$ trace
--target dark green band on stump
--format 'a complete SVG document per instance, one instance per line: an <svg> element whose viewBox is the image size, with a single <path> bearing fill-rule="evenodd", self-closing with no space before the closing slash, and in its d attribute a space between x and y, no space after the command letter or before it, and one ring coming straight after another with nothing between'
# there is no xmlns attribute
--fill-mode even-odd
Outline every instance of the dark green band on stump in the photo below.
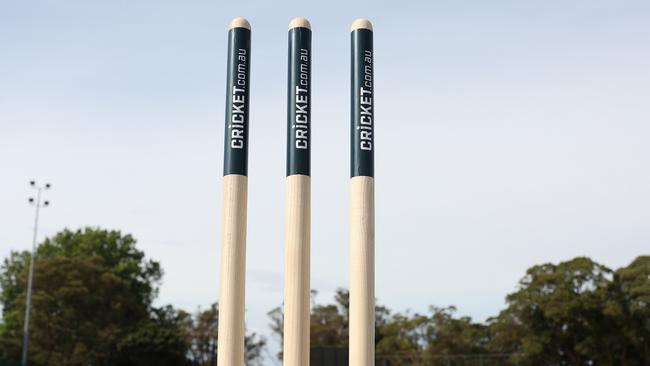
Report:
<svg viewBox="0 0 650 366"><path fill-rule="evenodd" d="M357 29L351 32L351 177L360 176L367 176L374 177L374 80L373 31L366 29Z"/></svg>
<svg viewBox="0 0 650 366"><path fill-rule="evenodd" d="M287 176L298 174L303 175L310 175L311 126L311 30L307 28L297 27L289 30L288 37L288 68L287 121L287 157L286 172Z"/></svg>
<svg viewBox="0 0 650 366"><path fill-rule="evenodd" d="M248 169L248 134L249 112L249 89L250 49L251 30L244 28L234 28L229 31L228 40L228 56L225 125L224 146L224 175L234 174L247 175Z"/></svg>

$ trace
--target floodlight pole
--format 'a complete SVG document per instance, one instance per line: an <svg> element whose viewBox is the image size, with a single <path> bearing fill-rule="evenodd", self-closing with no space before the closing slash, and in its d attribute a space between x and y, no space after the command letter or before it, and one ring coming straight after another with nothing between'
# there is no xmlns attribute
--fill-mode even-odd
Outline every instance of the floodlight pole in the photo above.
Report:
<svg viewBox="0 0 650 366"><path fill-rule="evenodd" d="M41 207L46 207L49 205L49 201L44 201L41 205L41 195L43 190L48 190L51 186L48 182L43 186L38 186L35 181L30 181L30 186L37 190L36 200L33 198L29 198L29 203L35 206L35 218L33 232L32 253L31 251L26 302L23 339L22 358L21 366L28 366L29 325L31 308L32 289L34 266L36 251L38 229L39 215Z"/></svg>

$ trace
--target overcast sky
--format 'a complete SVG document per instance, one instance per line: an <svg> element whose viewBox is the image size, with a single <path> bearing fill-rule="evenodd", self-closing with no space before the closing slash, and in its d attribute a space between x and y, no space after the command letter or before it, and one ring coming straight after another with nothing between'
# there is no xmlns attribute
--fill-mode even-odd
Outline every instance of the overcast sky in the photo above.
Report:
<svg viewBox="0 0 650 366"><path fill-rule="evenodd" d="M460 313L481 320L496 314L529 265L586 255L613 268L626 265L638 255L650 253L650 4L647 0L440 1L358 2L347 1L291 2L9 0L0 4L0 256L30 248L33 210L27 203L30 178L54 184L47 194L53 205L42 213L40 239L63 229L96 226L132 233L148 256L161 262L166 273L158 302L190 310L217 302L218 289L227 27L234 16L248 17L253 27L252 43L248 245L246 306L248 329L268 334L266 311L282 303L283 271L287 24L293 16L307 16L313 27L312 287L319 291L318 301L331 301L333 290L348 283L349 81L349 27L352 20L363 15L375 25L376 131L377 298L394 310L426 311L428 305L457 305Z"/></svg>

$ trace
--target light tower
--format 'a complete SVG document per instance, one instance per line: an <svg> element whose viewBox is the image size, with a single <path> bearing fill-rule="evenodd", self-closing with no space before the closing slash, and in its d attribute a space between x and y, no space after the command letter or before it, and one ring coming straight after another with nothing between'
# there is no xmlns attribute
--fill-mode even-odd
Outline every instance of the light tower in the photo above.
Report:
<svg viewBox="0 0 650 366"><path fill-rule="evenodd" d="M22 355L22 366L27 366L28 362L29 329L29 324L31 308L32 287L33 281L34 263L36 252L37 239L39 216L40 208L49 206L50 203L47 199L41 202L42 192L51 188L51 184L47 182L44 186L37 185L35 180L30 181L30 186L37 191L36 198L30 197L28 201L30 204L35 206L35 219L33 231L33 237L32 250L30 258L30 263L28 280L24 327Z"/></svg>

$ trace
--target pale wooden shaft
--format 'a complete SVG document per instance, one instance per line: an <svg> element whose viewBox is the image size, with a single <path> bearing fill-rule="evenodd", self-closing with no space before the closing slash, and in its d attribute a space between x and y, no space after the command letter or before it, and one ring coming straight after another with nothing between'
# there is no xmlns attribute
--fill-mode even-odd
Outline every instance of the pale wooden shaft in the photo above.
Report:
<svg viewBox="0 0 650 366"><path fill-rule="evenodd" d="M244 317L246 238L247 214L247 176L233 174L224 176L223 201L221 239L221 277L220 282L217 366L244 366L244 338L245 334Z"/></svg>
<svg viewBox="0 0 650 366"><path fill-rule="evenodd" d="M309 366L310 284L310 227L311 223L310 204L310 177L303 175L291 175L286 178L286 214L285 269L284 310L284 329L283 362L284 366Z"/></svg>
<svg viewBox="0 0 650 366"><path fill-rule="evenodd" d="M375 304L374 283L375 270L374 265L375 246L374 199L374 178L365 176L360 176L351 178L350 217L350 295L349 366L374 366L375 326L375 319L374 308Z"/></svg>

